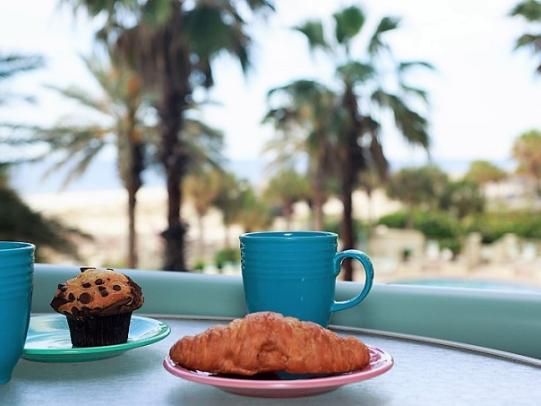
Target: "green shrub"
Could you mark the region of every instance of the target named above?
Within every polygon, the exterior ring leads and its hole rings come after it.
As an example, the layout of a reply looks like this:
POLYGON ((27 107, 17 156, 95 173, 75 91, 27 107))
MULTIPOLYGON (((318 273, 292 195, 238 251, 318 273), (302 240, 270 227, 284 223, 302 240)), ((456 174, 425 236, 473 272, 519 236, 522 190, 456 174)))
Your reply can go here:
POLYGON ((205 269, 206 265, 205 261, 201 259, 197 259, 194 264, 192 268, 193 268, 193 271, 197 272, 201 272, 205 269))
POLYGON ((472 217, 467 221, 466 228, 468 232, 480 232, 483 243, 492 243, 508 233, 512 233, 522 238, 533 239, 541 239, 541 213, 528 211, 511 211, 507 212, 496 212, 486 213, 472 217))
POLYGON ((222 269, 226 263, 238 263, 240 260, 240 250, 235 248, 225 248, 216 252, 214 259, 215 264, 218 269, 222 269))
POLYGON ((462 233, 462 229, 460 221, 454 216, 446 212, 438 211, 422 211, 418 212, 414 212, 412 216, 412 222, 413 228, 423 233, 427 238, 436 240, 453 239, 459 237, 462 233))
POLYGON ((396 228, 401 229, 406 228, 407 224, 408 216, 405 211, 399 211, 383 216, 379 219, 378 224, 384 225, 390 228, 396 228))
POLYGON ((379 219, 378 224, 386 225, 391 228, 398 228, 402 229, 407 228, 408 224, 412 228, 421 232, 426 238, 438 241, 441 248, 448 248, 456 255, 461 250, 461 238, 463 234, 463 228, 460 221, 454 215, 447 212, 434 210, 415 210, 408 213, 404 211, 400 211, 384 216, 379 219))

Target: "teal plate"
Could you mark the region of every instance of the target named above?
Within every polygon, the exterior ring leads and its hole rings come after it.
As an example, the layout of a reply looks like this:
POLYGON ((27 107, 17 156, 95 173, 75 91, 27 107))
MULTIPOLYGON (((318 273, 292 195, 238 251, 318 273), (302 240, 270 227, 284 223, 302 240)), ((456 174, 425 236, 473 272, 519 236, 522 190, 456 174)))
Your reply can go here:
POLYGON ((98 360, 117 356, 128 350, 148 345, 161 340, 168 336, 170 332, 169 326, 160 321, 149 318, 137 316, 132 316, 127 343, 107 346, 78 348, 72 346, 66 317, 59 314, 46 315, 37 315, 31 317, 26 341, 22 357, 28 360, 44 362, 82 362, 98 360))

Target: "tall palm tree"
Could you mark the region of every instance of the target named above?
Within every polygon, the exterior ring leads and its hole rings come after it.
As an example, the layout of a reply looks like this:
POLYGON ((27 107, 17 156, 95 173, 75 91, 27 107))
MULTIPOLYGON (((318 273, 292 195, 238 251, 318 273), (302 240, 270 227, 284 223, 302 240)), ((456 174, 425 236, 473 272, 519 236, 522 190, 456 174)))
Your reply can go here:
POLYGON ((517 172, 531 178, 534 182, 538 196, 541 196, 541 131, 537 130, 528 130, 517 138, 514 143, 512 153, 518 164, 517 172))
POLYGON ((205 244, 203 219, 213 205, 215 200, 218 195, 220 188, 221 173, 216 168, 202 167, 187 176, 184 182, 184 192, 192 201, 198 218, 199 238, 199 257, 203 257, 205 244))
MULTIPOLYGON (((330 56, 334 62, 338 79, 337 92, 341 94, 341 112, 337 112, 337 160, 340 164, 341 196, 343 206, 342 241, 344 249, 355 248, 355 236, 353 231, 352 194, 359 175, 372 166, 384 178, 388 170, 388 166, 381 141, 382 116, 391 112, 396 127, 408 142, 428 149, 429 143, 426 118, 410 106, 412 97, 427 101, 427 94, 425 90, 413 87, 404 82, 404 77, 408 71, 415 67, 432 68, 428 63, 420 61, 397 62, 392 56, 389 45, 385 41, 385 36, 399 27, 399 19, 386 16, 379 21, 374 31, 367 36, 368 40, 361 47, 357 46, 358 41, 363 38, 366 16, 361 7, 351 6, 334 13, 334 32, 326 33, 322 22, 315 20, 308 21, 295 28, 305 36, 311 49, 318 49, 330 56), (392 66, 392 74, 388 73, 392 66)), ((345 280, 352 280, 352 266, 348 262, 345 267, 345 280)))
POLYGON ((106 145, 115 145, 117 150, 117 162, 119 173, 128 196, 128 246, 127 265, 134 269, 137 265, 137 249, 135 213, 137 192, 142 185, 142 174, 146 166, 145 157, 145 148, 155 129, 146 123, 151 107, 143 98, 140 80, 137 74, 125 67, 115 66, 103 58, 94 56, 90 58, 83 58, 84 63, 99 87, 101 93, 95 94, 77 86, 62 88, 52 87, 50 88, 88 110, 89 119, 85 121, 79 116, 66 117, 55 126, 47 129, 35 129, 35 141, 47 143, 50 149, 45 155, 54 154, 58 156, 57 162, 49 169, 48 173, 61 167, 70 168, 63 184, 66 185, 84 173, 106 145))
POLYGON ((230 227, 237 222, 238 219, 242 210, 242 202, 245 191, 248 187, 247 182, 237 179, 233 173, 226 172, 222 172, 218 192, 214 200, 214 206, 220 210, 222 214, 222 222, 224 226, 224 245, 226 248, 230 248, 230 227))
POLYGON ((186 1, 126 0, 119 2, 97 2, 89 0, 74 0, 75 7, 84 7, 91 16, 106 14, 105 25, 97 32, 98 36, 114 46, 119 57, 130 62, 140 74, 146 87, 154 90, 160 95, 156 104, 160 123, 159 127, 161 142, 161 162, 165 171, 168 196, 167 218, 169 227, 162 234, 165 240, 164 270, 185 270, 184 239, 186 228, 181 220, 180 211, 182 196, 181 183, 187 172, 188 153, 185 149, 181 131, 185 123, 185 114, 192 102, 193 89, 199 87, 208 88, 214 85, 212 67, 215 57, 224 52, 234 56, 240 63, 244 72, 249 67, 249 48, 251 40, 246 28, 246 20, 254 13, 273 10, 272 4, 267 0, 224 1, 212 0, 190 2, 186 1))
MULTIPOLYGON (((522 35, 517 39, 515 47, 516 49, 523 48, 530 48, 532 52, 541 55, 541 1, 537 0, 523 0, 514 7, 510 12, 511 16, 519 16, 523 18, 534 27, 537 25, 533 32, 529 32, 522 35)), ((541 74, 541 61, 539 61, 539 64, 536 68, 536 73, 541 74)))
POLYGON ((263 198, 271 204, 277 206, 280 210, 286 222, 286 228, 291 230, 291 219, 294 212, 294 204, 298 202, 308 200, 309 196, 309 186, 306 178, 293 169, 289 168, 277 172, 269 181, 263 193, 263 198))
POLYGON ((239 204, 240 208, 234 222, 240 224, 243 228, 245 232, 251 232, 259 230, 265 230, 271 225, 273 220, 269 206, 257 195, 252 187, 247 183, 243 183, 241 193, 239 197, 239 204))
POLYGON ((332 134, 334 130, 335 117, 332 113, 336 106, 337 96, 326 86, 311 80, 298 80, 271 90, 268 95, 269 103, 273 105, 274 99, 279 99, 281 104, 271 107, 264 118, 264 122, 271 122, 278 131, 277 136, 267 143, 266 150, 276 154, 276 163, 283 167, 290 167, 294 165, 293 159, 298 157, 298 153, 308 153, 308 171, 313 195, 311 200, 314 217, 314 227, 317 231, 323 228, 323 205, 327 199, 325 186, 333 172, 332 146, 332 134))

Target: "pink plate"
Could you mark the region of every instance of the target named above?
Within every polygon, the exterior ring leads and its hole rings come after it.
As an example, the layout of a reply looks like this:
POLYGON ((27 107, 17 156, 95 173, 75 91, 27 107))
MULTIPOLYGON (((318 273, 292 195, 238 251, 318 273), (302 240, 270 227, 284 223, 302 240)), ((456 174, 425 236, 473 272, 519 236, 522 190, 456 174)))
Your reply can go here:
POLYGON ((334 390, 343 385, 370 379, 387 372, 393 365, 393 359, 386 351, 373 347, 369 347, 370 355, 370 363, 361 370, 343 374, 305 379, 257 379, 224 377, 204 372, 189 370, 177 365, 168 357, 164 360, 163 364, 166 370, 176 376, 191 381, 214 386, 223 390, 240 395, 257 397, 282 398, 306 396, 320 394, 334 390))

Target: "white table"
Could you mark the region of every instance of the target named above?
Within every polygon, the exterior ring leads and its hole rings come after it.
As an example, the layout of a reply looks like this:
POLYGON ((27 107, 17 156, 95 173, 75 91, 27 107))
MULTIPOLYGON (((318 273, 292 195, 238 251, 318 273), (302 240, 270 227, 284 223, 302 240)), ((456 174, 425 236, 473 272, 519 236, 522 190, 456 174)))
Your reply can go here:
MULTIPOLYGON (((541 368, 534 366, 489 355, 450 347, 362 333, 356 333, 365 343, 387 350, 395 358, 395 366, 391 371, 375 379, 345 386, 333 392, 313 397, 280 400, 280 405, 404 405, 541 405, 541 368)), ((33 405, 43 406, 98 405, 131 406, 140 405, 276 405, 279 401, 270 399, 248 398, 230 394, 212 387, 184 381, 169 374, 162 368, 162 362, 172 344, 183 335, 197 334, 212 325, 223 322, 207 320, 188 320, 163 318, 171 326, 172 332, 165 340, 150 346, 129 351, 117 357, 99 361, 80 363, 40 363, 20 360, 9 384, 0 387, 0 406, 33 405)))

